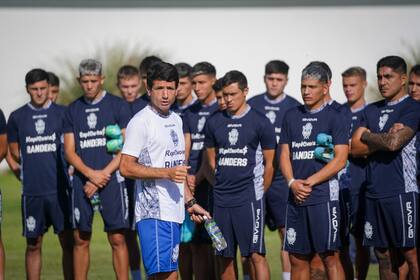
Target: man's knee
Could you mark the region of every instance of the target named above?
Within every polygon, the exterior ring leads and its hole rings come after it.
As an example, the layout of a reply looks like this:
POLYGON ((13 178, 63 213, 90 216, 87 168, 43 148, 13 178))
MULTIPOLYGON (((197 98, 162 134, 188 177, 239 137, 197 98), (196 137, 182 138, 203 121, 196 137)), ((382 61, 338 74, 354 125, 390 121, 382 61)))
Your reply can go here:
POLYGON ((256 264, 265 263, 266 261, 265 256, 258 253, 252 253, 250 258, 253 263, 256 264))
POLYGON ((73 237, 74 235, 74 246, 80 248, 88 248, 90 243, 91 235, 91 233, 87 232, 75 231, 73 237))
POLYGON ((27 251, 31 253, 39 252, 41 251, 42 243, 42 237, 39 237, 35 238, 27 238, 27 251))
POLYGON ((108 238, 109 242, 113 249, 116 249, 127 246, 126 245, 125 236, 123 232, 117 231, 116 232, 112 232, 108 233, 108 238))

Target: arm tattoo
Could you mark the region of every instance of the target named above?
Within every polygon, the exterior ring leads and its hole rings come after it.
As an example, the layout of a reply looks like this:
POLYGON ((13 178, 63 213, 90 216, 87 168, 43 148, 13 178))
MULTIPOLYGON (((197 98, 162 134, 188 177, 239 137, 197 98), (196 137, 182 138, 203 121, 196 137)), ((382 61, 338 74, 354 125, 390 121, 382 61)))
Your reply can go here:
POLYGON ((380 150, 381 151, 397 151, 412 139, 415 133, 410 127, 405 127, 395 133, 378 133, 364 132, 361 137, 361 141, 367 145, 372 152, 380 150))

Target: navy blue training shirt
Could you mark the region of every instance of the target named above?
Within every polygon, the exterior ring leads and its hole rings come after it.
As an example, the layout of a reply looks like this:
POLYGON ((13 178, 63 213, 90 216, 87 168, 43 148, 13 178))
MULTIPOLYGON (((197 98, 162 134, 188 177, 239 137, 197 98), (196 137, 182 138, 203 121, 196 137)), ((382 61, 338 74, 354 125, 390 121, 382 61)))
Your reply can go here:
POLYGON ((6 134, 6 120, 2 110, 0 108, 0 134, 6 134))
MULTIPOLYGON (((280 139, 280 144, 288 144, 289 147, 294 179, 306 179, 320 170, 327 164, 314 158, 314 150, 316 146, 316 136, 320 133, 325 133, 331 135, 333 140, 333 145, 348 145, 348 137, 350 128, 346 124, 346 122, 340 113, 334 107, 326 105, 315 111, 311 112, 307 110, 305 106, 299 106, 289 110, 284 117, 280 139)), ((314 186, 310 195, 301 205, 302 206, 323 203, 332 200, 338 200, 339 188, 337 177, 336 175, 329 180, 314 186)), ((293 193, 290 191, 289 201, 294 201, 293 193)))
POLYGON ((26 104, 10 114, 7 126, 8 139, 9 143, 18 143, 20 148, 22 172, 23 195, 38 196, 49 195, 57 193, 59 187, 67 187, 66 172, 63 167, 62 140, 63 124, 65 113, 65 107, 51 103, 47 107, 39 109, 34 107, 30 104, 26 104))
POLYGON ((196 102, 185 111, 183 117, 183 132, 191 134, 191 146, 189 160, 189 164, 192 168, 188 171, 192 174, 194 174, 199 170, 201 163, 203 155, 204 149, 204 145, 205 133, 204 129, 207 119, 214 113, 218 111, 218 107, 216 99, 208 105, 204 105, 200 102, 196 102))
MULTIPOLYGON (((416 180, 417 167, 416 158, 416 133, 413 138, 401 149, 395 152, 385 151, 376 151, 368 157, 369 162, 367 172, 367 187, 366 196, 373 198, 383 198, 397 195, 402 193, 417 192, 418 188, 416 180)), ((405 126, 410 127, 413 131, 417 131, 420 119, 420 103, 419 103, 407 95, 398 100, 390 102, 384 100, 371 104, 364 110, 360 126, 368 128, 373 133, 387 133, 394 123, 401 123, 405 126)))
POLYGON ((214 204, 220 207, 234 207, 243 205, 252 201, 261 199, 263 195, 263 176, 264 170, 262 150, 274 150, 276 147, 276 141, 274 128, 267 118, 248 106, 248 109, 240 116, 231 116, 225 111, 215 113, 207 122, 206 129, 205 148, 215 148, 216 154, 216 182, 214 188, 214 204))
MULTIPOLYGON (((91 168, 97 170, 101 170, 106 167, 113 158, 113 154, 107 152, 106 147, 105 127, 109 125, 118 124, 122 129, 125 128, 131 116, 130 112, 129 105, 120 98, 107 92, 99 101, 92 103, 88 101, 82 96, 69 105, 66 114, 64 129, 64 133, 74 133, 76 152, 85 164, 91 168)), ((74 175, 81 176, 77 171, 74 175)))
POLYGON ((150 98, 147 93, 145 93, 134 101, 130 103, 131 115, 131 117, 143 109, 149 104, 150 100, 150 98))

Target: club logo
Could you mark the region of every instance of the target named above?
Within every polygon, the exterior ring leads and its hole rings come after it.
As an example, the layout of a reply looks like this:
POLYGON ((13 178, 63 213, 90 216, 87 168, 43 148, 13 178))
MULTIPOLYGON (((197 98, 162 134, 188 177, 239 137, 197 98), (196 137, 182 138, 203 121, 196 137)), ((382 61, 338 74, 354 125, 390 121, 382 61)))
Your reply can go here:
POLYGON ((366 221, 364 226, 364 230, 365 236, 367 239, 372 239, 373 233, 373 228, 371 224, 369 223, 371 222, 366 221))
POLYGON ((203 129, 205 125, 206 121, 206 117, 202 116, 198 121, 197 128, 198 132, 201 132, 203 129))
POLYGON ((36 221, 34 217, 33 216, 29 216, 26 220, 26 224, 28 231, 33 232, 35 230, 36 226, 36 221))
POLYGON ((329 181, 330 196, 330 200, 333 201, 338 201, 339 199, 339 184, 338 180, 334 179, 333 179, 329 181))
POLYGON ((313 127, 311 123, 306 123, 302 128, 302 134, 304 138, 305 139, 309 139, 310 135, 311 135, 312 129, 313 127))
POLYGON ((76 222, 79 222, 80 220, 80 210, 77 208, 75 208, 74 211, 74 215, 76 222))
POLYGON ((94 129, 96 127, 97 123, 97 117, 92 111, 87 117, 87 123, 90 129, 94 129))
POLYGON ((294 245, 294 244, 296 240, 296 230, 295 232, 294 228, 288 228, 287 231, 287 240, 289 245, 294 245))
POLYGON ((172 253, 172 262, 177 262, 179 254, 179 244, 178 244, 173 248, 172 253))
POLYGON ((239 133, 237 129, 235 128, 233 129, 229 132, 228 137, 230 144, 231 145, 236 145, 237 141, 238 141, 239 133))
POLYGON ((39 134, 43 134, 45 130, 45 123, 42 119, 38 119, 35 123, 35 128, 37 133, 39 134))
POLYGON ((266 114, 266 116, 270 121, 273 125, 276 119, 276 113, 273 111, 268 111, 266 114))
POLYGON ((172 129, 171 128, 170 135, 172 140, 175 146, 178 146, 179 140, 177 133, 172 129))
POLYGON ((382 131, 386 123, 389 118, 389 115, 387 114, 383 114, 385 115, 380 116, 379 123, 379 127, 381 131, 382 131))

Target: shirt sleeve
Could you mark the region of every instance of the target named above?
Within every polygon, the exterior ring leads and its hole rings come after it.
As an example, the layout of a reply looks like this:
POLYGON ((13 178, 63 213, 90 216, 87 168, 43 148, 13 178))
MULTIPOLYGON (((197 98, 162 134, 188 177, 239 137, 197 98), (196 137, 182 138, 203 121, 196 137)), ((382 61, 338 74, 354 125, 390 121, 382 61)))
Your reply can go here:
POLYGON ((7 129, 6 128, 6 122, 5 117, 2 110, 0 108, 0 134, 6 134, 7 129))
POLYGON ((71 109, 70 105, 65 111, 64 113, 63 124, 63 133, 73 133, 73 118, 71 110, 71 109))
POLYGON ((132 114, 130 113, 132 112, 129 104, 128 103, 123 101, 124 100, 118 100, 120 101, 119 108, 117 115, 117 123, 119 126, 119 127, 123 129, 127 127, 127 125, 130 120, 132 114))
POLYGON ((262 122, 263 122, 263 124, 261 128, 261 138, 260 140, 262 149, 266 150, 275 149, 277 144, 276 143, 276 138, 275 131, 274 127, 267 118, 264 118, 262 122))
POLYGON ((397 122, 409 127, 415 131, 417 131, 419 126, 420 116, 420 103, 414 102, 413 102, 403 110, 397 122))
POLYGON ((122 154, 126 154, 134 157, 139 158, 141 152, 146 146, 148 140, 147 136, 147 132, 150 132, 145 120, 139 117, 133 117, 129 122, 126 129, 125 135, 124 146, 123 144, 122 154))
POLYGON ((216 146, 216 140, 214 135, 214 131, 212 127, 212 119, 208 119, 204 128, 205 138, 204 142, 204 146, 207 148, 215 148, 216 146))
POLYGON ((9 143, 12 143, 19 142, 18 139, 18 126, 16 118, 15 113, 12 113, 9 118, 9 119, 7 123, 7 138, 9 143))
POLYGON ((348 145, 349 140, 350 124, 348 120, 346 118, 346 114, 341 114, 340 112, 336 112, 336 115, 332 117, 332 123, 331 132, 334 146, 335 145, 348 145))

